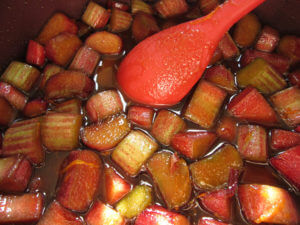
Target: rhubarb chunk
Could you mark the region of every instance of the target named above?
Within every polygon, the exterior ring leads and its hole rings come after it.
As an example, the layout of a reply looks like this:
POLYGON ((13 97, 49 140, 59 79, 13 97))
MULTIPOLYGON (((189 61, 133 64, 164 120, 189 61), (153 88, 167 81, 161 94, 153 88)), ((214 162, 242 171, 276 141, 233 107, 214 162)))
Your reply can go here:
POLYGON ((154 110, 153 109, 141 106, 130 106, 128 110, 128 118, 130 121, 131 122, 139 126, 144 128, 149 129, 151 128, 154 114, 154 110))
POLYGON ((107 89, 116 87, 116 78, 115 76, 117 71, 116 66, 117 62, 118 61, 107 58, 109 59, 106 59, 102 60, 102 65, 98 67, 97 72, 97 83, 101 89, 102 88, 107 89))
POLYGON ((186 118, 203 127, 208 128, 212 127, 221 107, 226 96, 226 92, 224 90, 217 87, 209 82, 202 80, 198 85, 190 101, 184 114, 186 118))
POLYGON ((223 37, 219 43, 218 46, 221 51, 224 58, 225 59, 230 59, 234 57, 239 55, 239 50, 235 43, 232 39, 231 35, 227 32, 223 37))
POLYGON ((297 88, 300 88, 300 70, 295 70, 297 71, 294 71, 288 75, 288 78, 291 84, 299 87, 297 88))
POLYGON ((290 131, 278 129, 275 129, 271 131, 271 140, 270 144, 272 148, 278 150, 287 149, 294 146, 299 145, 300 145, 300 134, 290 131))
POLYGON ((60 103, 56 104, 54 110, 54 111, 64 113, 66 113, 81 114, 81 104, 82 104, 81 100, 77 99, 73 99, 60 103))
POLYGON ((27 117, 35 117, 41 115, 45 113, 47 109, 47 102, 42 99, 34 99, 34 100, 27 102, 27 103, 23 110, 23 114, 27 117))
POLYGON ((291 63, 294 64, 298 63, 300 60, 300 38, 296 36, 288 35, 286 35, 280 39, 278 46, 277 51, 281 54, 288 57, 289 58, 291 63))
POLYGON ((99 5, 94 2, 90 1, 85 11, 82 16, 82 21, 83 21, 87 24, 96 29, 104 27, 107 23, 110 16, 110 14, 106 9, 99 5))
POLYGON ((82 119, 80 115, 69 113, 50 113, 45 115, 42 122, 41 131, 42 140, 43 144, 48 150, 53 151, 67 151, 75 149, 79 146, 79 138, 80 128, 82 123, 82 119))
POLYGON ((44 68, 43 73, 43 74, 40 84, 40 89, 43 90, 44 90, 45 85, 46 83, 49 79, 51 77, 60 72, 64 71, 65 70, 61 67, 54 64, 46 64, 48 65, 44 68))
POLYGON ((158 148, 158 144, 154 140, 141 131, 135 130, 129 133, 117 146, 114 150, 112 154, 112 158, 125 172, 131 176, 136 176, 139 172, 142 166, 146 161, 158 148))
POLYGON ((198 2, 198 6, 201 10, 204 15, 208 14, 216 8, 219 4, 219 0, 199 0, 198 2))
POLYGON ((241 207, 244 214, 248 221, 257 224, 263 223, 282 224, 297 224, 299 221, 296 207, 294 204, 293 200, 287 191, 283 189, 276 187, 267 185, 249 184, 244 185, 240 185, 238 189, 238 195, 241 207))
POLYGON ((151 15, 152 13, 153 15, 153 10, 151 6, 152 5, 150 5, 146 3, 142 0, 132 0, 131 3, 131 13, 134 14, 138 13, 139 12, 143 12, 151 15))
POLYGON ((23 110, 23 109, 25 106, 27 101, 27 97, 22 93, 15 88, 9 84, 2 82, 0 82, 0 96, 5 98, 10 104, 18 110, 23 110))
POLYGON ((230 224, 223 223, 216 220, 212 218, 206 217, 201 217, 203 218, 199 218, 201 219, 199 220, 197 225, 228 225, 230 224))
POLYGON ((26 62, 30 64, 32 64, 38 66, 43 66, 45 62, 45 52, 44 47, 37 42, 30 40, 28 44, 26 58, 26 62))
POLYGON ((0 97, 0 125, 3 126, 7 126, 15 119, 16 113, 14 109, 12 107, 5 99, 6 98, 0 97))
POLYGON ((132 22, 132 18, 131 14, 122 10, 115 8, 112 11, 109 27, 110 31, 115 32, 122 32, 128 30, 130 27, 132 22))
POLYGON ((108 118, 101 122, 85 127, 81 135, 83 143, 87 146, 96 150, 101 151, 113 148, 130 132, 130 125, 128 121, 123 114, 122 115, 114 116, 108 118))
POLYGON ((56 196, 61 205, 68 209, 81 212, 86 211, 96 195, 97 190, 99 186, 100 177, 102 170, 102 163, 98 155, 92 151, 86 150, 82 151, 78 150, 76 151, 72 151, 63 162, 61 166, 60 173, 60 180, 56 196))
POLYGON ((218 136, 222 139, 230 142, 233 143, 236 137, 237 129, 237 123, 234 118, 233 118, 229 116, 223 116, 219 121, 217 127, 216 132, 218 136))
POLYGON ((169 152, 160 152, 153 155, 149 161, 147 162, 146 167, 155 183, 158 187, 161 194, 167 206, 172 209, 177 209, 182 206, 186 204, 190 199, 192 188, 189 171, 187 164, 184 159, 179 158, 176 154, 172 154, 169 152))
POLYGON ((272 52, 276 47, 279 41, 280 36, 278 31, 269 26, 264 26, 259 36, 255 46, 256 49, 261 51, 268 52, 272 52))
POLYGON ((172 137, 177 133, 181 131, 184 131, 186 127, 185 121, 176 114, 170 111, 166 110, 163 110, 159 111, 154 121, 151 131, 152 135, 161 143, 164 145, 169 145, 171 142, 172 137))
POLYGON ((177 15, 183 14, 183 13, 187 12, 188 8, 188 6, 185 0, 159 0, 155 5, 156 10, 157 10, 162 17, 165 18, 173 17, 177 15))

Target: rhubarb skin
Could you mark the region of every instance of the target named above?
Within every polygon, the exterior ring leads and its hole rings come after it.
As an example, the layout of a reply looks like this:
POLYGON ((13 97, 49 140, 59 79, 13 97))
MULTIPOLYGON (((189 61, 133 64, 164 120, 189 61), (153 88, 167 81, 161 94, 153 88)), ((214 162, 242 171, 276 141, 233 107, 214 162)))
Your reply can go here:
POLYGON ((148 4, 142 0, 132 0, 131 3, 131 13, 133 14, 137 14, 135 13, 141 12, 146 13, 150 15, 153 14, 154 10, 153 10, 151 5, 149 4, 148 4))
POLYGON ((258 50, 266 52, 272 52, 276 47, 279 41, 280 37, 279 32, 271 27, 269 26, 264 26, 261 32, 255 45, 255 48, 258 50))
POLYGON ((64 71, 65 70, 61 67, 57 65, 53 64, 47 64, 44 69, 43 72, 42 78, 40 84, 39 88, 41 89, 39 90, 44 90, 44 88, 46 84, 46 83, 49 79, 51 77, 60 72, 64 71))
POLYGON ((288 75, 288 78, 291 84, 299 87, 297 88, 300 88, 300 70, 295 70, 297 71, 294 71, 288 75))
POLYGON ((105 26, 107 23, 109 19, 110 15, 109 11, 104 8, 101 6, 93 2, 89 2, 89 3, 84 12, 81 19, 87 24, 95 29, 101 28, 105 26))
POLYGON ((217 45, 217 48, 216 48, 212 57, 210 61, 209 65, 212 65, 222 60, 223 59, 223 55, 221 50, 217 45))
POLYGON ((187 218, 181 214, 170 211, 158 205, 154 205, 148 207, 142 212, 139 214, 135 221, 135 225, 146 225, 144 224, 151 225, 164 225, 168 224, 173 225, 190 225, 190 224, 187 218))
POLYGON ((295 64, 299 62, 300 60, 300 38, 296 36, 288 35, 284 35, 280 40, 277 48, 277 52, 289 58, 291 64, 295 64))
POLYGON ((176 16, 184 13, 187 12, 188 8, 188 6, 185 0, 160 0, 154 5, 156 9, 163 18, 168 18, 176 16))
POLYGON ((270 144, 272 149, 280 150, 287 149, 294 146, 299 145, 300 145, 300 134, 295 132, 284 130, 279 129, 275 129, 271 131, 271 139, 270 144))
POLYGON ((134 106, 130 106, 128 110, 128 118, 132 123, 137 125, 141 127, 146 129, 150 129, 151 128, 154 115, 154 110, 151 108, 147 108, 147 107, 132 105, 134 106))
POLYGON ((203 217, 200 219, 199 220, 197 225, 228 225, 230 224, 220 222, 212 218, 207 217, 203 217))
POLYGON ((3 126, 7 126, 15 119, 16 115, 16 113, 12 106, 7 102, 5 98, 1 97, 0 98, 0 125, 3 126))
POLYGON ((229 59, 235 57, 233 56, 238 56, 240 53, 238 48, 233 40, 231 36, 227 31, 220 41, 218 45, 218 46, 221 51, 224 58, 225 59, 229 59))
POLYGON ((66 157, 61 166, 60 171, 59 185, 58 186, 56 197, 60 204, 66 208, 72 210, 82 212, 87 210, 90 204, 91 204, 97 193, 99 186, 100 177, 102 172, 102 164, 101 160, 97 154, 91 151, 87 150, 76 150, 78 151, 73 151, 66 157))
POLYGON ((187 164, 184 159, 180 158, 175 154, 168 152, 160 152, 153 155, 146 165, 147 170, 150 174, 155 183, 158 187, 161 194, 168 208, 173 209, 177 209, 182 206, 186 204, 190 199, 192 188, 189 171, 187 164))
POLYGON ((218 122, 218 123, 216 131, 218 137, 231 143, 233 143, 236 137, 237 131, 237 121, 233 118, 229 116, 223 116, 218 122))
POLYGON ((30 64, 32 64, 38 66, 43 66, 45 62, 45 51, 44 47, 37 42, 32 40, 30 40, 28 44, 26 58, 26 62, 30 64))
POLYGON ((240 185, 238 189, 238 196, 242 211, 247 219, 249 221, 256 224, 264 223, 285 224, 298 224, 299 220, 297 210, 292 198, 287 191, 281 188, 276 187, 267 185, 251 184, 246 184, 244 185, 240 185))
POLYGON ((47 102, 42 99, 34 99, 34 100, 27 102, 27 103, 23 110, 23 115, 27 117, 35 117, 41 115, 45 113, 47 109, 47 102))
POLYGON ((99 87, 105 89, 116 88, 116 77, 115 77, 117 70, 116 68, 117 62, 118 61, 114 60, 108 58, 102 60, 102 65, 98 67, 97 72, 97 83, 99 87))
POLYGON ((3 82, 0 82, 0 96, 5 98, 12 106, 18 110, 23 110, 23 109, 25 106, 28 99, 26 96, 11 85, 7 83, 3 82))
POLYGON ((61 103, 56 104, 54 110, 54 111, 62 113, 66 113, 81 114, 81 107, 82 103, 81 100, 77 99, 72 99, 61 103))
POLYGON ((129 29, 131 25, 133 19, 131 14, 122 10, 115 8, 113 8, 112 11, 109 27, 109 30, 112 32, 118 33, 119 32, 123 32, 129 29))
MULTIPOLYGON (((111 9, 116 8, 124 11, 128 11, 129 10, 129 6, 130 2, 129 0, 124 0, 120 1, 114 0, 108 0, 107 3, 107 8, 111 9)), ((132 2, 131 4, 133 4, 132 2)))

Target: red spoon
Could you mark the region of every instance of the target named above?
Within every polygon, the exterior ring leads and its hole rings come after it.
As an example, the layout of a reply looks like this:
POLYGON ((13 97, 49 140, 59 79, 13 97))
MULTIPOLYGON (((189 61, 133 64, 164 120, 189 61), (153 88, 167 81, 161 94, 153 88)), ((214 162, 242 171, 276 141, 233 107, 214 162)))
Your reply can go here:
POLYGON ((137 45, 125 58, 120 65, 117 77, 120 87, 127 96, 136 102, 148 105, 154 106, 173 105, 179 102, 190 90, 199 79, 209 62, 220 40, 229 28, 242 17, 266 0, 228 0, 217 8, 207 16, 178 25, 162 31, 146 39, 137 45))

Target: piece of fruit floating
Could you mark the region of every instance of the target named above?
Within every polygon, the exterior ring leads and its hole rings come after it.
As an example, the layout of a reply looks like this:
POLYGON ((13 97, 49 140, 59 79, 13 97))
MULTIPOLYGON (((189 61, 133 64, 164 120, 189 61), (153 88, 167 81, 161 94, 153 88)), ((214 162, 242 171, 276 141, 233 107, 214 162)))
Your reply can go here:
POLYGON ((101 32, 96 32, 91 35, 87 38, 85 42, 86 44, 87 45, 101 54, 110 54, 108 55, 114 54, 118 54, 121 52, 122 48, 122 40, 118 35, 105 31, 99 31, 101 32))
POLYGON ((24 156, 20 155, 14 155, 16 156, 12 156, 0 159, 0 188, 1 192, 24 192, 30 180, 32 172, 32 167, 30 163, 24 156))
POLYGON ((290 64, 289 59, 286 57, 285 56, 274 53, 271 53, 259 51, 251 49, 247 49, 244 53, 241 58, 241 64, 243 67, 247 65, 257 58, 261 58, 268 62, 270 65, 280 73, 283 74, 288 71, 290 64))
POLYGON ((48 59, 61 66, 66 66, 71 60, 75 54, 77 50, 81 47, 82 43, 82 42, 75 34, 65 33, 61 33, 48 41, 45 46, 46 56, 48 59))
POLYGON ((241 157, 239 153, 234 146, 230 145, 231 144, 226 144, 219 149, 214 153, 206 158, 200 160, 189 165, 191 171, 192 177, 194 184, 197 188, 204 189, 213 189, 225 185, 228 180, 230 173, 230 169, 235 169, 240 170, 243 166, 243 162, 241 157))
POLYGON ((92 207, 89 211, 85 216, 85 221, 86 221, 88 225, 103 225, 107 224, 112 225, 125 225, 125 219, 116 211, 112 208, 106 205, 102 202, 100 200, 96 200, 92 207))
POLYGON ((208 14, 212 11, 220 4, 219 1, 220 0, 199 0, 198 2, 198 6, 204 15, 208 14))
POLYGON ((300 50, 299 52, 300 46, 300 38, 296 36, 290 35, 284 35, 280 40, 277 48, 277 52, 289 58, 291 63, 294 64, 298 63, 300 60, 300 50))
POLYGON ((93 149, 100 151, 110 149, 116 146, 130 131, 130 126, 129 122, 124 115, 117 115, 108 118, 100 122, 85 127, 81 135, 82 140, 85 145, 93 149))
POLYGON ((151 131, 151 134, 161 143, 166 146, 170 144, 171 142, 172 137, 177 133, 185 130, 186 126, 185 122, 181 117, 174 113, 170 111, 163 109, 164 110, 160 110, 155 118, 151 131))
POLYGON ((107 23, 109 19, 110 15, 110 14, 106 9, 99 5, 94 2, 90 1, 87 6, 81 18, 85 23, 96 29, 104 27, 107 23))
POLYGON ((39 88, 42 90, 43 90, 45 86, 47 81, 53 76, 58 73, 63 71, 65 70, 61 67, 57 65, 53 64, 47 64, 44 69, 42 75, 42 77, 39 88))
POLYGON ((124 11, 128 11, 130 2, 129 0, 121 1, 121 2, 117 0, 108 0, 107 3, 107 8, 111 9, 116 8, 124 11))
POLYGON ((216 133, 205 131, 198 131, 194 132, 184 132, 178 133, 173 136, 171 140, 171 147, 182 154, 191 159, 196 159, 206 154, 215 141, 217 137, 216 133))
POLYGON ((300 145, 300 134, 295 132, 285 130, 277 129, 273 129, 271 132, 271 139, 270 144, 272 149, 281 150, 285 149, 298 145, 300 145))
POLYGON ((276 47, 278 43, 280 38, 279 33, 278 31, 269 26, 264 26, 261 32, 255 45, 255 48, 258 50, 266 52, 272 52, 276 47))
POLYGON ((111 10, 113 11, 112 12, 111 17, 109 25, 109 30, 112 32, 122 32, 127 30, 130 28, 132 21, 132 15, 129 13, 119 9, 115 8, 111 10))
POLYGON ((45 50, 43 46, 37 42, 32 40, 30 40, 28 44, 26 56, 26 61, 28 64, 32 64, 38 66, 43 66, 45 62, 45 50))
POLYGON ((20 223, 24 224, 28 223, 37 222, 40 218, 42 214, 43 210, 43 199, 42 194, 39 193, 37 194, 26 193, 18 196, 16 195, 0 195, 0 224, 9 224, 20 223))
POLYGON ((47 208, 44 213, 37 225, 71 225, 69 224, 76 225, 83 225, 84 223, 76 214, 62 207, 55 199, 47 208))
POLYGON ((289 181, 294 185, 296 186, 299 191, 300 189, 300 175, 299 177, 300 171, 300 145, 293 147, 270 159, 270 164, 285 177, 289 181))
POLYGON ((155 18, 151 15, 144 12, 138 12, 135 16, 132 25, 132 34, 135 40, 139 42, 140 41, 141 41, 147 37, 159 31, 160 29, 157 24, 155 18))
POLYGON ((230 224, 220 222, 212 218, 208 217, 204 217, 200 218, 197 225, 228 225, 230 224))
POLYGON ((233 36, 235 43, 241 47, 248 47, 252 45, 255 41, 260 31, 261 27, 261 25, 256 15, 251 13, 248 14, 238 21, 234 29, 233 36))
POLYGON ((215 120, 220 110, 224 100, 226 96, 226 92, 222 89, 216 86, 209 82, 202 80, 198 85, 184 113, 184 117, 201 126, 205 128, 209 128, 213 126, 215 120))
POLYGON ((134 14, 138 13, 139 12, 143 12, 149 14, 153 14, 153 10, 151 6, 152 5, 150 5, 146 3, 142 0, 132 0, 131 3, 131 13, 134 14))
POLYGON ((287 191, 281 188, 276 187, 267 185, 251 184, 247 184, 243 185, 240 185, 238 189, 238 196, 241 208, 247 220, 253 223, 258 224, 262 223, 287 224, 295 224, 299 221, 296 207, 294 204, 293 200, 287 191))
POLYGON ((95 51, 87 46, 83 46, 78 50, 69 67, 70 70, 78 70, 85 73, 90 76, 92 75, 100 59, 100 55, 95 51))
POLYGON ((54 110, 55 112, 66 113, 81 114, 81 107, 82 103, 81 100, 77 99, 73 99, 60 103, 56 104, 54 110))
POLYGON ((299 87, 297 88, 300 88, 300 70, 298 70, 291 72, 288 76, 288 78, 291 84, 299 87))
POLYGON ((173 17, 184 13, 187 12, 188 8, 188 6, 185 0, 159 0, 154 6, 161 16, 161 17, 166 18, 173 17))
POLYGON ((15 119, 16 115, 16 113, 12 106, 8 103, 6 99, 2 97, 0 97, 0 125, 3 126, 7 126, 15 119))
POLYGON ((139 172, 142 166, 152 155, 158 148, 158 145, 153 139, 143 132, 138 130, 133 130, 120 142, 114 150, 111 156, 114 161, 128 174, 131 176, 136 176, 139 172))
POLYGON ((109 167, 104 169, 104 182, 103 186, 104 190, 103 189, 106 202, 110 204, 111 205, 115 204, 117 202, 128 193, 129 193, 131 189, 131 185, 123 178, 119 175, 117 174, 113 168, 109 167))
POLYGON ((45 44, 51 39, 59 34, 63 32, 67 32, 72 34, 76 34, 78 30, 78 28, 76 24, 70 19, 65 15, 61 13, 55 13, 50 19, 44 27, 37 38, 37 41, 41 43, 41 44, 45 44))
POLYGON ((135 221, 135 225, 164 225, 168 224, 173 225, 190 225, 188 219, 184 216, 178 213, 173 212, 166 209, 161 206, 157 205, 153 205, 148 207, 143 211, 139 214, 135 221))
POLYGON ((28 101, 23 110, 23 115, 27 117, 35 117, 41 115, 45 113, 47 109, 47 102, 42 99, 35 99, 30 101, 28 101))
POLYGON ((148 186, 144 185, 136 185, 133 190, 127 194, 124 198, 119 201, 116 206, 117 211, 123 216, 129 219, 130 219, 137 216, 138 215, 146 208, 150 205, 151 205, 153 200, 152 193, 152 188, 148 186))
POLYGON ((233 93, 238 90, 237 89, 235 85, 234 78, 234 77, 231 71, 224 66, 222 65, 218 65, 211 67, 206 70, 204 77, 206 80, 211 82, 224 89, 230 93, 233 93))
POLYGON ((266 162, 268 154, 267 149, 267 135, 266 131, 262 126, 256 125, 240 125, 238 128, 237 138, 237 142, 238 150, 243 158, 247 160, 258 162, 266 162))
POLYGON ((253 122, 265 125, 273 125, 278 123, 277 117, 275 112, 273 109, 265 99, 254 87, 248 87, 234 97, 227 106, 228 112, 235 117, 248 122, 253 122))
POLYGON ((148 108, 143 106, 132 105, 134 106, 130 106, 128 110, 128 117, 129 121, 141 127, 146 129, 150 129, 151 128, 154 114, 154 110, 152 108, 148 108))
POLYGON ((104 91, 97 93, 89 98, 86 104, 86 109, 87 115, 90 121, 92 122, 96 122, 101 120, 118 113, 122 111, 123 107, 120 96, 116 90, 106 90, 108 91, 104 91))
POLYGON ((293 127, 299 124, 300 122, 300 89, 295 86, 294 87, 290 87, 274 94, 270 98, 281 118, 288 126, 293 127))
POLYGON ((56 198, 62 206, 71 210, 83 212, 86 211, 96 195, 99 185, 100 178, 102 171, 102 164, 101 160, 97 154, 92 151, 88 150, 77 150, 71 152, 65 159, 62 164, 60 170, 60 175, 56 198))
POLYGON ((47 82, 44 89, 45 97, 47 99, 51 99, 70 98, 75 97, 84 98, 88 97, 90 93, 94 90, 94 81, 88 77, 88 76, 81 72, 77 71, 63 71, 51 77, 47 82))
POLYGON ((192 188, 189 171, 187 164, 184 159, 180 158, 177 154, 173 154, 169 152, 160 152, 155 154, 150 158, 146 164, 147 171, 149 172, 154 182, 157 186, 168 208, 173 209, 177 209, 182 206, 186 204, 190 199, 192 188))
POLYGON ((1 80, 8 83, 25 92, 28 92, 33 86, 39 77, 40 76, 40 72, 34 67, 24 63, 16 61, 12 61, 9 65, 4 72, 1 77, 1 80))
POLYGON ((4 156, 8 156, 18 154, 23 154, 34 164, 41 164, 44 160, 44 152, 42 147, 40 129, 41 126, 39 118, 35 118, 33 119, 25 120, 14 122, 6 131, 3 140, 3 146, 2 153, 4 156))
POLYGON ((223 58, 223 55, 221 49, 218 47, 217 47, 213 55, 209 64, 210 65, 212 65, 219 61, 223 58))
POLYGON ((100 88, 108 89, 111 88, 115 88, 116 86, 116 78, 115 76, 117 71, 115 66, 117 62, 116 60, 107 59, 103 59, 102 62, 101 66, 98 67, 97 72, 97 83, 100 88))
POLYGON ((230 59, 234 57, 234 56, 238 56, 240 53, 238 48, 232 38, 230 34, 227 32, 220 41, 218 45, 218 46, 222 53, 224 59, 230 59))
POLYGON ((237 76, 236 74, 238 86, 242 88, 244 88, 250 85, 254 87, 264 94, 271 94, 277 91, 281 90, 287 86, 287 84, 283 77, 274 69, 272 67, 268 62, 261 58, 256 58, 258 59, 255 59, 249 64, 237 72, 237 76))
POLYGON ((218 122, 216 130, 217 136, 222 139, 231 143, 233 143, 236 137, 237 131, 237 121, 233 118, 229 116, 226 115, 222 117, 218 122))
POLYGON ((41 132, 42 142, 45 147, 50 151, 67 151, 75 149, 79 146, 79 140, 80 128, 82 124, 82 119, 81 115, 70 113, 49 113, 43 117, 41 125, 41 132))

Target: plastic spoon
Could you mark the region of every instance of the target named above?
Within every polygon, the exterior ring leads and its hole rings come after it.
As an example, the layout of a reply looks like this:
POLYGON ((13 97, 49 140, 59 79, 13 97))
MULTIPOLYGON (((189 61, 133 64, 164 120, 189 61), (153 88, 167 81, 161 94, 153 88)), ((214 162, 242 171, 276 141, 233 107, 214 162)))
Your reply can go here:
POLYGON ((212 12, 204 17, 178 25, 162 31, 144 40, 129 52, 120 65, 117 77, 120 87, 127 96, 138 103, 154 106, 173 105, 179 102, 190 90, 199 79, 209 62, 220 40, 229 28, 242 17, 266 0, 228 0, 218 7, 212 12))

